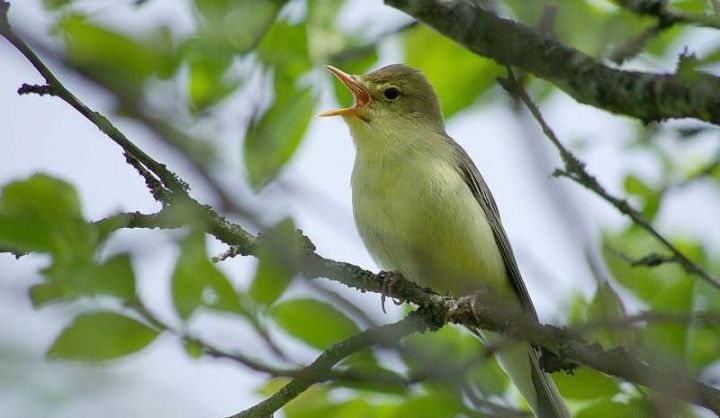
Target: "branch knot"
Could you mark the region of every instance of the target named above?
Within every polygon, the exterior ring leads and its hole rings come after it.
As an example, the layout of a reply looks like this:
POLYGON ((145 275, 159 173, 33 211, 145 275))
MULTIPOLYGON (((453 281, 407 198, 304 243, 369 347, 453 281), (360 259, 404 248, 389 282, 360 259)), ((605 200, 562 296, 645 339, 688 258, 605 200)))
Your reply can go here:
POLYGON ((56 89, 52 86, 48 84, 39 85, 23 83, 17 91, 19 95, 33 94, 37 94, 41 96, 48 95, 54 96, 57 95, 56 89))

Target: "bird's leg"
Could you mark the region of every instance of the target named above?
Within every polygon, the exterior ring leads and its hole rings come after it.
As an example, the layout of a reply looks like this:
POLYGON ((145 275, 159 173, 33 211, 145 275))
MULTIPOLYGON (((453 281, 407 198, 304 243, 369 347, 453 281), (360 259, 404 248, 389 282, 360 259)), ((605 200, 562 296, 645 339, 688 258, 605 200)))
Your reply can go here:
MULTIPOLYGON (((376 275, 382 282, 381 306, 383 313, 387 314, 385 307, 385 303, 386 295, 392 291, 396 278, 393 272, 386 271, 382 271, 376 275)), ((401 304, 402 302, 399 303, 393 299, 393 302, 397 305, 401 304)))

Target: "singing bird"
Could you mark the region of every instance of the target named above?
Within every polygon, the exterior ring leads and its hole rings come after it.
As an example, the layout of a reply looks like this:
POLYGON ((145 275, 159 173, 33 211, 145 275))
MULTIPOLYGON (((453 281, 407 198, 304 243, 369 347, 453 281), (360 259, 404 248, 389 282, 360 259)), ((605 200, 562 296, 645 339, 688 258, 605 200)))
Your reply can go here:
MULTIPOLYGON (((355 102, 352 107, 324 112, 319 116, 341 116, 348 126, 356 149, 356 157, 352 174, 352 197, 355 222, 367 250, 382 268, 400 273, 405 277, 438 292, 460 296, 470 294, 481 288, 489 290, 513 311, 536 315, 502 224, 497 206, 489 189, 475 165, 463 148, 446 133, 439 101, 431 85, 420 71, 404 64, 393 64, 364 75, 351 75, 331 66, 325 66, 354 94, 355 102)), ((536 416, 542 418, 571 417, 552 379, 540 369, 536 348, 520 342, 496 353, 501 366, 527 401, 536 416)), ((498 337, 491 332, 472 330, 487 341, 498 337)))

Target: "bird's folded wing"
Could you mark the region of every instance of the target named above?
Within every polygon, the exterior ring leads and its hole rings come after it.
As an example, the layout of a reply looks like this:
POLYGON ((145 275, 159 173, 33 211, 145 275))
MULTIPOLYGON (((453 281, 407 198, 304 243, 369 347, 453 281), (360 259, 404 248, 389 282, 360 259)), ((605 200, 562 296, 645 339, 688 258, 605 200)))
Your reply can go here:
POLYGON ((455 150, 455 166, 463 178, 481 207, 492 229, 496 243, 499 249, 507 271, 508 278, 524 309, 536 316, 535 310, 523 280, 510 244, 501 222, 499 211, 490 190, 472 160, 461 146, 449 137, 447 139, 455 150))

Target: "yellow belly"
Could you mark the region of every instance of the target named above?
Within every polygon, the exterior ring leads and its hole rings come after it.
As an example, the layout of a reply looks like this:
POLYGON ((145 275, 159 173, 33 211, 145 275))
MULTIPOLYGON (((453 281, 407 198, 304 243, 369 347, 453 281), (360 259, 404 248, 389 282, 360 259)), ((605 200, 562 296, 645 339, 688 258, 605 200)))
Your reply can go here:
POLYGON ((461 176, 446 162, 428 155, 404 156, 391 162, 366 159, 359 154, 353 174, 353 203, 355 220, 362 238, 369 252, 383 269, 400 272, 409 279, 442 293, 466 294, 484 285, 493 287, 504 293, 511 290, 507 282, 504 264, 491 229, 481 208, 461 176))

